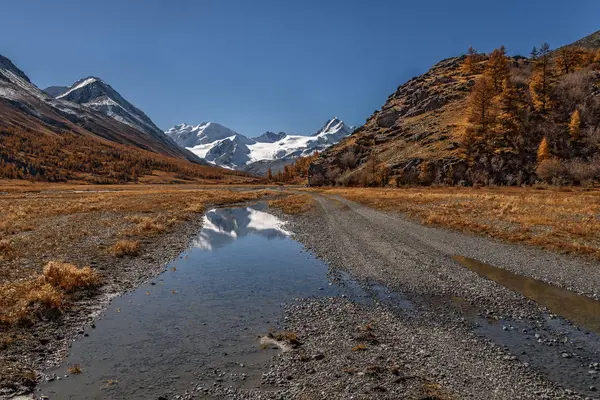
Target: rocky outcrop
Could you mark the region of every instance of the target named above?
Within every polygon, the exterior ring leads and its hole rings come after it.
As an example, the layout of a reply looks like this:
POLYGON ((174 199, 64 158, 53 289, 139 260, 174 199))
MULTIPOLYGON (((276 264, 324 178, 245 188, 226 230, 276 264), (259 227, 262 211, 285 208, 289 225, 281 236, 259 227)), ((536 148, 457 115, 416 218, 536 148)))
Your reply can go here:
POLYGON ((456 57, 441 61, 424 74, 409 80, 390 95, 382 108, 371 115, 362 127, 358 128, 351 136, 323 152, 319 158, 309 168, 309 184, 317 186, 337 183, 355 185, 368 184, 373 163, 390 171, 390 181, 407 177, 419 177, 424 181, 435 180, 456 183, 460 181, 465 170, 458 153, 457 134, 462 120, 466 98, 474 81, 460 73, 463 57, 456 57))

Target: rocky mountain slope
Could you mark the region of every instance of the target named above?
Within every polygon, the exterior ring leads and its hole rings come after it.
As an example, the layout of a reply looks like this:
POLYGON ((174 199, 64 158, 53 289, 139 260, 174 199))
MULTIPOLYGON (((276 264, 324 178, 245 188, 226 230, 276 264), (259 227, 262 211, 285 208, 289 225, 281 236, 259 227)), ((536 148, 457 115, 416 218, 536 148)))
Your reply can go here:
MULTIPOLYGON (((26 75, 7 58, 0 55, 0 117, 0 128, 14 128, 50 131, 56 133, 67 131, 96 136, 118 143, 132 146, 167 156, 200 162, 196 156, 178 146, 161 132, 146 116, 121 97, 117 92, 105 84, 100 85, 99 80, 94 84, 81 87, 71 86, 69 95, 62 94, 55 98, 35 86, 26 75)), ((57 93, 61 91, 53 88, 50 92, 57 93)))
POLYGON ((6 57, 0 56, 0 178, 37 180, 53 182, 78 181, 95 183, 156 182, 179 182, 192 181, 204 183, 231 181, 245 182, 250 179, 243 173, 207 165, 195 155, 177 145, 165 135, 140 111, 132 106, 110 87, 97 79, 84 85, 80 82, 72 87, 48 89, 56 98, 41 90, 32 83, 29 78, 6 57))
POLYGON ((269 168, 273 168, 277 171, 293 161, 297 157, 309 155, 316 151, 321 151, 351 134, 352 128, 346 125, 339 118, 331 118, 324 126, 311 136, 289 135, 283 132, 267 132, 255 138, 249 138, 217 123, 211 122, 205 122, 196 126, 185 124, 176 125, 164 133, 170 137, 181 147, 188 149, 199 157, 215 165, 236 169, 250 171, 256 174, 264 174, 269 168))
POLYGON ((383 162, 392 170, 410 168, 427 161, 439 164, 442 169, 459 162, 457 151, 458 147, 455 138, 462 124, 466 99, 473 81, 460 75, 461 56, 444 60, 433 66, 426 74, 414 78, 397 88, 388 98, 382 108, 371 115, 364 125, 355 130, 353 134, 323 152, 321 156, 311 167, 309 173, 312 184, 329 183, 340 178, 351 184, 359 182, 361 172, 369 167, 367 161, 372 157, 376 158, 378 164, 383 162))
MULTIPOLYGON (((331 184, 352 185, 379 185, 368 181, 370 176, 385 172, 381 179, 392 183, 396 180, 409 183, 432 182, 455 184, 469 181, 472 177, 466 177, 469 166, 461 148, 461 140, 468 125, 469 96, 490 59, 487 54, 479 54, 476 65, 478 73, 465 73, 463 66, 466 56, 455 57, 442 60, 421 76, 415 77, 400 86, 387 99, 383 106, 368 117, 364 125, 356 129, 353 134, 327 149, 309 168, 309 182, 313 185, 331 184)), ((531 131, 538 143, 549 128, 554 134, 558 153, 561 146, 563 131, 568 135, 566 110, 573 112, 574 103, 556 101, 558 115, 544 116, 533 109, 529 88, 534 60, 516 56, 507 58, 507 68, 527 112, 519 116, 522 129, 531 131)), ((595 64, 591 61, 586 67, 587 74, 564 78, 561 61, 556 60, 557 78, 553 96, 560 97, 561 87, 577 84, 584 85, 588 78, 593 82, 595 64)), ((568 46, 583 49, 588 52, 584 57, 594 57, 594 49, 600 48, 600 30, 568 46)), ((576 107, 588 108, 588 120, 581 123, 591 132, 596 122, 591 106, 582 104, 576 107)), ((589 86, 579 88, 581 93, 594 93, 595 88, 589 86)), ((518 181, 517 177, 503 177, 505 182, 518 181)), ((552 53, 550 57, 559 57, 560 49, 552 53)), ((529 180, 534 172, 528 171, 529 180)), ((569 53, 568 57, 574 57, 575 53, 569 53)))

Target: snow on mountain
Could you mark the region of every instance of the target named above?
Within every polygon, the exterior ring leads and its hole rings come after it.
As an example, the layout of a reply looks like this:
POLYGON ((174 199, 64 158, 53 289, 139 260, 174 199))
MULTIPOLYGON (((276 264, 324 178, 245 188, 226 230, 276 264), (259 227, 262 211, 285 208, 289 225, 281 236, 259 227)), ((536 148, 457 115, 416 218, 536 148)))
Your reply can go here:
POLYGON ((145 114, 124 99, 108 85, 97 78, 86 78, 69 87, 50 87, 46 93, 33 84, 28 77, 7 58, 0 54, 0 126, 25 126, 31 129, 42 128, 57 131, 69 131, 92 134, 119 143, 133 146, 165 155, 182 158, 196 162, 201 162, 198 157, 186 150, 181 148, 161 131, 145 114))
POLYGON ((177 144, 191 151, 199 157, 204 159, 215 165, 236 169, 247 169, 252 163, 277 160, 291 160, 298 157, 312 154, 338 142, 343 138, 351 134, 353 128, 346 126, 339 118, 331 118, 321 129, 311 136, 295 135, 289 135, 283 132, 267 132, 255 138, 249 138, 217 123, 205 122, 196 126, 185 124, 176 125, 164 133, 171 137, 177 144))
POLYGON ((116 120, 156 137, 162 136, 162 130, 156 126, 148 116, 139 109, 131 104, 109 85, 99 78, 95 77, 87 77, 76 82, 65 91, 56 96, 56 99, 63 100, 86 106, 111 117, 116 120))

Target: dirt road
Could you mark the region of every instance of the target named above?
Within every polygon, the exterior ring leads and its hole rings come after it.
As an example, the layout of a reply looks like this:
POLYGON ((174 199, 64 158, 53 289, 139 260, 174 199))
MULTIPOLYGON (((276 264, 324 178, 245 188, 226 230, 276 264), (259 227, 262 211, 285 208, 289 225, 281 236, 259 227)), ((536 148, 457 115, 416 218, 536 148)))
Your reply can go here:
MULTIPOLYGON (((357 322, 379 321, 392 349, 378 354, 386 360, 392 354, 400 360, 410 358, 410 372, 422 377, 428 376, 458 398, 537 398, 541 397, 597 398, 600 353, 599 318, 600 268, 593 262, 577 258, 417 224, 398 214, 381 212, 338 197, 315 196, 316 207, 313 213, 291 217, 291 225, 297 239, 327 262, 337 272, 346 271, 353 277, 386 289, 388 301, 381 300, 375 309, 361 309, 354 304, 330 304, 314 301, 290 308, 290 327, 308 336, 312 344, 339 342, 339 337, 355 337, 357 322), (472 260, 491 264, 477 272, 467 267, 472 260), (456 256, 468 257, 463 264, 454 260, 456 256), (579 326, 575 327, 562 317, 577 321, 579 326)), ((311 382, 296 383, 296 390, 303 394, 341 390, 327 371, 333 368, 329 366, 311 375, 311 382)), ((346 355, 335 344, 330 346, 328 358, 339 368, 344 369, 346 355)))

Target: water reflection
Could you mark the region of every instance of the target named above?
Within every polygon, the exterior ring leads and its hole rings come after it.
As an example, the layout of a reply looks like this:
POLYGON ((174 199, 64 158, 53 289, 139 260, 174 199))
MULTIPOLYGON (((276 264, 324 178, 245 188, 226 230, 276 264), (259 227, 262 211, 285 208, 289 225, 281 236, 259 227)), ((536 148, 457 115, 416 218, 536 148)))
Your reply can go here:
POLYGON ((209 210, 205 215, 203 221, 203 227, 197 238, 192 243, 193 247, 210 251, 227 245, 237 239, 250 234, 258 234, 268 239, 285 238, 291 233, 283 228, 285 222, 273 215, 263 211, 264 205, 258 204, 259 205, 243 208, 235 208, 213 209, 209 210))

